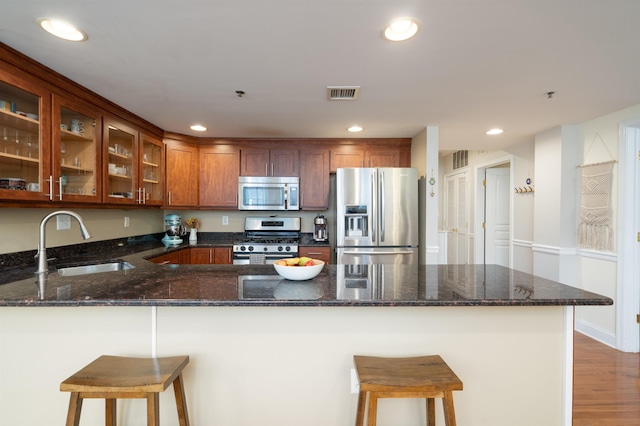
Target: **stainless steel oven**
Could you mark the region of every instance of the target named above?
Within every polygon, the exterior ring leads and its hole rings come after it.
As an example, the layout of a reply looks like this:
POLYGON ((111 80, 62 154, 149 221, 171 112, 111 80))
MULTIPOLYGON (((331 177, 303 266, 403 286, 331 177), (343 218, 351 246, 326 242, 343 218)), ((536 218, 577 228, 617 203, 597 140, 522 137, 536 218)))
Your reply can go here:
POLYGON ((300 225, 301 221, 299 217, 246 217, 245 222, 245 229, 244 240, 233 243, 233 264, 271 264, 280 259, 297 257, 300 234, 300 225))
POLYGON ((240 176, 238 180, 238 210, 269 210, 273 211, 284 210, 299 210, 299 177, 264 177, 240 176))

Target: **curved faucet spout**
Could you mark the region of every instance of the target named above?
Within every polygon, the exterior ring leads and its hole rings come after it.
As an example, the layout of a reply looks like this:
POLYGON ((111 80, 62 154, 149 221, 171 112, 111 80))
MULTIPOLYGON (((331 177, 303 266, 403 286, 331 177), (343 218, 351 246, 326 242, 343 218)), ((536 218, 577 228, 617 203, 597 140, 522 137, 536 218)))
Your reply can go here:
POLYGON ((81 216, 75 212, 66 210, 59 210, 51 213, 44 217, 41 221, 39 229, 39 240, 36 257, 38 258, 38 267, 36 274, 48 274, 48 268, 46 251, 45 232, 47 222, 53 217, 59 215, 68 215, 75 218, 79 223, 82 236, 85 240, 93 237, 86 227, 81 216))

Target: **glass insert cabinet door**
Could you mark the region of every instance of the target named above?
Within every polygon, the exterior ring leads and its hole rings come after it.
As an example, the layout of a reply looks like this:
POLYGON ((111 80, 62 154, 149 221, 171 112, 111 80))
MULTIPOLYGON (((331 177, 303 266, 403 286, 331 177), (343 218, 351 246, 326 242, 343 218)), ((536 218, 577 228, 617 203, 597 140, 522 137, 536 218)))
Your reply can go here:
POLYGON ((108 160, 103 163, 107 166, 103 200, 107 203, 134 204, 138 202, 137 182, 138 132, 129 126, 109 119, 104 119, 104 138, 103 143, 107 151, 105 155, 108 160))
POLYGON ((142 145, 140 160, 141 179, 138 191, 138 204, 162 205, 163 201, 163 183, 164 167, 163 142, 143 134, 141 135, 142 145))
POLYGON ((50 172, 50 139, 48 134, 42 131, 48 124, 48 114, 50 110, 50 97, 48 92, 44 92, 36 86, 14 78, 0 71, 0 198, 12 200, 46 200, 49 195, 47 182, 50 172), (12 85, 1 80, 12 79, 12 85))
POLYGON ((54 96, 53 157, 53 187, 54 199, 59 200, 82 202, 99 202, 101 198, 99 186, 101 169, 100 152, 98 148, 98 143, 100 132, 100 114, 89 106, 54 96))

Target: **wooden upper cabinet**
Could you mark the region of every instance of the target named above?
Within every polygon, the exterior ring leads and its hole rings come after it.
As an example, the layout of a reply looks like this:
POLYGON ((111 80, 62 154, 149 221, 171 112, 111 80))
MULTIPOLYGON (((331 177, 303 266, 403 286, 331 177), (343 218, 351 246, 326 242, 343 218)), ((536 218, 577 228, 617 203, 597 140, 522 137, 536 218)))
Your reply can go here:
POLYGON ((330 157, 328 149, 305 149, 300 151, 300 178, 301 210, 326 210, 329 206, 329 182, 330 174, 329 165, 330 157))
POLYGON ((364 151, 360 148, 356 148, 352 146, 348 146, 344 147, 335 147, 331 149, 330 158, 330 162, 331 172, 336 172, 337 168, 345 168, 364 167, 364 151))
POLYGON ((271 176, 280 176, 284 177, 293 176, 299 176, 299 153, 297 149, 279 149, 277 150, 271 150, 270 154, 271 164, 271 176))
POLYGON ((103 116, 103 158, 107 160, 103 162, 103 202, 111 204, 137 204, 138 175, 139 133, 137 129, 128 123, 112 116, 103 116))
POLYGON ((269 154, 270 150, 266 149, 244 148, 241 151, 241 176, 266 176, 268 175, 270 159, 269 154))
POLYGON ((197 146, 183 142, 170 140, 165 140, 166 158, 166 181, 167 194, 165 201, 165 205, 180 207, 198 206, 199 184, 199 150, 197 146))
POLYGON ((365 167, 400 167, 400 154, 398 150, 366 150, 365 152, 364 161, 365 167))
POLYGON ((161 140, 145 133, 141 133, 140 140, 141 148, 139 158, 139 173, 138 194, 139 204, 163 206, 164 198, 164 145, 161 140))
POLYGON ((54 201, 57 195, 56 188, 60 180, 59 175, 53 177, 51 167, 51 155, 52 151, 50 126, 51 108, 51 93, 42 87, 27 80, 23 80, 3 69, 0 70, 0 199, 27 201, 54 201))
POLYGON ((238 180, 240 164, 240 151, 238 147, 226 146, 204 146, 200 148, 200 187, 199 206, 212 207, 237 208, 237 196, 238 180))
POLYGON ((272 149, 250 148, 242 148, 241 153, 241 176, 299 176, 299 171, 298 167, 299 155, 297 149, 272 149))
POLYGON ((53 182, 58 184, 53 186, 54 199, 61 201, 98 203, 102 201, 102 186, 104 179, 102 165, 102 153, 100 149, 102 122, 101 112, 87 103, 54 94, 53 99, 52 134, 52 160, 53 182))
POLYGON ((410 167, 411 163, 411 158, 410 143, 399 143, 398 140, 390 140, 391 147, 379 147, 364 142, 360 144, 351 144, 343 146, 335 146, 331 147, 331 153, 330 162, 331 172, 336 172, 337 168, 382 167, 410 167))

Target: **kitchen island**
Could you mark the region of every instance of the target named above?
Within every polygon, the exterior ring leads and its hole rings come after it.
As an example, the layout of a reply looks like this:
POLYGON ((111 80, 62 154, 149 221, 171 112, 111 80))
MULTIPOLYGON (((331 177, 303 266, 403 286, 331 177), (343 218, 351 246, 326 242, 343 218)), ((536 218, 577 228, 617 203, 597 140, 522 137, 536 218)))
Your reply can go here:
MULTIPOLYGON (((60 381, 99 355, 151 356, 190 355, 191 362, 184 372, 190 416, 194 425, 350 425, 354 423, 357 395, 352 392, 352 355, 405 356, 440 354, 464 382, 464 391, 454 394, 459 425, 570 425, 573 312, 574 305, 610 305, 611 299, 499 266, 463 265, 417 266, 385 265, 384 280, 373 283, 362 265, 327 265, 317 278, 307 282, 280 281, 270 265, 157 265, 145 260, 167 249, 154 249, 120 257, 135 269, 64 278, 52 270, 43 286, 32 277, 0 286, 0 424, 64 424, 68 395, 58 391, 60 381), (37 404, 39 410, 25 410, 26 405, 37 404)), ((424 425, 424 404, 416 400, 382 400, 379 405, 379 425, 424 425)), ((130 425, 145 425, 144 402, 135 400, 122 402, 120 416, 130 425)), ((103 424, 103 405, 98 401, 85 402, 82 426, 103 424)), ((161 416, 164 425, 178 424, 170 391, 161 396, 161 416)), ((441 418, 441 406, 437 403, 437 415, 441 418)))

